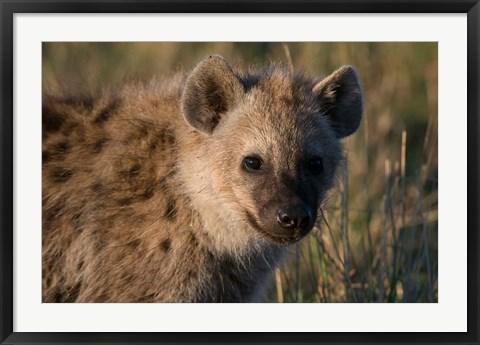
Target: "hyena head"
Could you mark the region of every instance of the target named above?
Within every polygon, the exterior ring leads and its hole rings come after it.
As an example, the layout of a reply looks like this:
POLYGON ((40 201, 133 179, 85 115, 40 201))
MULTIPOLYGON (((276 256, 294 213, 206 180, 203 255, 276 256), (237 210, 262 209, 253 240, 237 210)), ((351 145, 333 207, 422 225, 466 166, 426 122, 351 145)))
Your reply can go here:
MULTIPOLYGON (((247 226, 250 236, 265 239, 271 243, 282 245, 290 244, 302 238, 313 228, 321 202, 333 184, 335 173, 343 157, 343 151, 338 139, 351 135, 359 126, 362 115, 362 94, 356 72, 350 66, 342 67, 325 78, 308 78, 302 75, 298 75, 283 67, 270 67, 255 73, 237 74, 220 56, 211 56, 200 63, 187 80, 182 99, 183 114, 188 124, 203 135, 208 149, 208 164, 216 196, 230 209, 234 208, 235 218, 244 222, 247 226)), ((217 212, 223 212, 221 202, 217 212)))

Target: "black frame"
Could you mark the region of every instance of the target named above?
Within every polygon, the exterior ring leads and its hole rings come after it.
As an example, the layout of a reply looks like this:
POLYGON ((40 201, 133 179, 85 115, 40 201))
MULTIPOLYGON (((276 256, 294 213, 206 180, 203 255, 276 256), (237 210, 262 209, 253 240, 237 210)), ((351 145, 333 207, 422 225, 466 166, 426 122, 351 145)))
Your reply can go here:
POLYGON ((52 0, 0 0, 1 23, 1 71, 0 102, 1 106, 0 129, 0 180, 0 219, 1 223, 0 240, 0 340, 1 344, 108 344, 180 344, 242 343, 258 344, 263 343, 360 344, 480 344, 479 335, 479 259, 478 250, 480 246, 478 234, 479 156, 479 79, 480 74, 479 45, 479 30, 480 8, 479 0, 298 0, 208 0, 165 0, 82 1, 52 0), (468 43, 467 62, 468 73, 467 82, 468 93, 467 98, 468 124, 467 135, 468 171, 467 176, 469 188, 468 199, 468 276, 467 280, 468 294, 468 332, 464 333, 275 333, 63 333, 27 333, 13 332, 13 166, 13 17, 15 13, 150 13, 156 13, 351 13, 467 13, 467 39, 468 43))

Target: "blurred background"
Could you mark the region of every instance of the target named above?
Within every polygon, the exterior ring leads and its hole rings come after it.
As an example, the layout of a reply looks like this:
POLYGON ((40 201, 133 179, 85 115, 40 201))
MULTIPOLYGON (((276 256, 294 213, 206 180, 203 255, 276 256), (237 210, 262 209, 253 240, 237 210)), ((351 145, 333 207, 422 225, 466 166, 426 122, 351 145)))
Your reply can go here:
POLYGON ((203 57, 210 54, 220 54, 232 63, 262 65, 278 61, 291 62, 295 68, 313 75, 327 75, 343 64, 353 65, 359 73, 365 96, 365 117, 358 132, 344 141, 349 164, 339 172, 337 187, 330 194, 318 218, 318 223, 312 234, 300 243, 291 247, 289 258, 283 266, 276 269, 269 295, 270 302, 438 302, 438 281, 437 222, 438 217, 437 110, 437 43, 381 42, 335 43, 331 42, 257 43, 210 42, 205 43, 43 43, 42 59, 43 89, 65 88, 84 93, 94 93, 103 88, 113 88, 132 80, 149 80, 163 77, 183 69, 190 70, 203 57))

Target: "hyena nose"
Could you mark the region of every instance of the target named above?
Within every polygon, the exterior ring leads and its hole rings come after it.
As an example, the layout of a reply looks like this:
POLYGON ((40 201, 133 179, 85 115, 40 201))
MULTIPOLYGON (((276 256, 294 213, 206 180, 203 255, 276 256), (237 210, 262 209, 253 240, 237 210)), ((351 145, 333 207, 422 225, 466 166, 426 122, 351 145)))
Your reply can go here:
POLYGON ((278 210, 277 217, 277 221, 282 228, 287 229, 293 229, 297 228, 304 229, 308 228, 310 223, 311 217, 306 207, 302 205, 296 206, 289 206, 283 207, 278 210))

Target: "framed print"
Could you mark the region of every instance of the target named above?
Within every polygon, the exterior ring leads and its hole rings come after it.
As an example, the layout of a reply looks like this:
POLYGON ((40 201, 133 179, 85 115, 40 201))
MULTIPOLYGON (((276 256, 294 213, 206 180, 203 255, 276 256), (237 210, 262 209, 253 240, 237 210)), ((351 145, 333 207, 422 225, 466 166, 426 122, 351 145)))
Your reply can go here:
POLYGON ((417 344, 425 343, 478 344, 478 63, 478 1, 335 1, 308 2, 201 2, 132 2, 2 1, 1 234, 1 344, 43 343, 219 343, 417 344))

